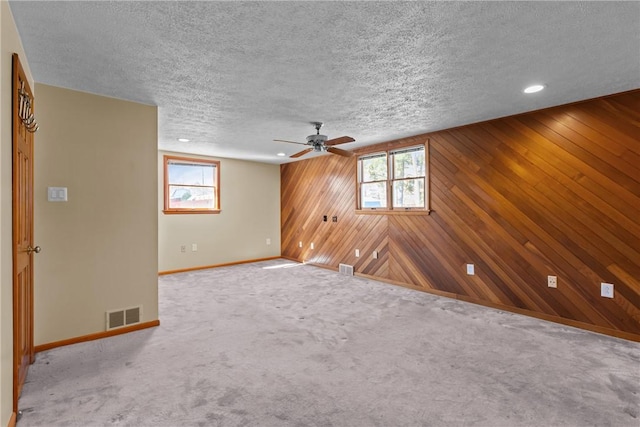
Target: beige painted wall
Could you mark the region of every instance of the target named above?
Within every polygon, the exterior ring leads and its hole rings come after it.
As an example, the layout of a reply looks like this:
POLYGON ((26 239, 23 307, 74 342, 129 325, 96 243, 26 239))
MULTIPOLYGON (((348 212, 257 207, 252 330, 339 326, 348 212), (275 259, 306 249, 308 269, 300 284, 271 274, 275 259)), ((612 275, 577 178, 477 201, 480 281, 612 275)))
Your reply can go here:
POLYGON ((35 344, 42 344, 105 331, 105 311, 143 305, 143 322, 158 319, 157 268, 157 107, 37 84, 38 119, 40 127, 35 139, 35 242, 43 248, 35 262, 35 344), (49 186, 68 188, 68 202, 47 202, 47 190, 49 186))
MULTIPOLYGON (((0 42, 1 46, 0 69, 0 223, 0 426, 7 426, 12 413, 13 391, 13 339, 12 306, 12 213, 11 201, 12 181, 11 175, 12 166, 12 127, 11 123, 12 65, 12 53, 18 53, 24 70, 35 95, 32 77, 17 29, 7 1, 3 0, 0 3, 0 42)), ((36 113, 38 112, 36 101, 36 113)))
POLYGON ((215 159, 220 161, 221 214, 189 214, 167 215, 162 213, 163 203, 163 154, 183 156, 185 154, 158 152, 158 194, 159 272, 168 271, 276 256, 280 256, 280 170, 278 165, 274 165, 231 159, 215 159), (197 252, 191 251, 193 243, 197 244, 197 252), (186 252, 182 253, 180 249, 182 245, 186 245, 186 252), (266 244, 267 238, 271 239, 271 245, 266 244))

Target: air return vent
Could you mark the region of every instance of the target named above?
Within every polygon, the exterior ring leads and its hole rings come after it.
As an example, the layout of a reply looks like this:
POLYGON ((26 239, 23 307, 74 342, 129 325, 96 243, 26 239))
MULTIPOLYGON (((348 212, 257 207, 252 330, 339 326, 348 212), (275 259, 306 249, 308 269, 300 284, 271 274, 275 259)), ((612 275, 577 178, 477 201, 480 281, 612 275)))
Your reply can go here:
POLYGON ((141 322, 142 314, 142 308, 143 307, 139 306, 129 308, 110 311, 106 311, 106 329, 109 330, 122 327, 127 326, 141 322))
POLYGON ((350 265, 344 264, 339 264, 339 273, 352 276, 354 275, 354 267, 350 265))

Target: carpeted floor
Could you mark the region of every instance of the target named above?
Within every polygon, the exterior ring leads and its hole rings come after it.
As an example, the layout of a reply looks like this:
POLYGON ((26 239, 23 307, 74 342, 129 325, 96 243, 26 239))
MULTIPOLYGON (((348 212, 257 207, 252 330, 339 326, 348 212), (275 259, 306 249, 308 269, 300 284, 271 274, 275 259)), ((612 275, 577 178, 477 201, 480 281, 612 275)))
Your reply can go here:
POLYGON ((117 337, 60 348, 38 354, 36 363, 31 367, 20 403, 23 415, 17 427, 40 426, 508 426, 640 426, 640 344, 355 277, 342 276, 333 271, 277 260, 160 277, 159 281, 161 326, 117 337))

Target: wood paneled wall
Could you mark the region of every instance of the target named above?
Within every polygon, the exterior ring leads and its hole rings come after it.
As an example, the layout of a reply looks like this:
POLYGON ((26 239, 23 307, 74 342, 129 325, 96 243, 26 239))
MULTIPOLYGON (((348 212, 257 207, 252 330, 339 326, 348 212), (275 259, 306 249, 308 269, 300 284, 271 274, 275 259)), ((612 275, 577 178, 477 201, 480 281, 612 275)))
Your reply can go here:
POLYGON ((391 215, 358 215, 355 211, 355 160, 329 155, 281 165, 282 255, 337 269, 339 262, 354 265, 356 273, 453 297, 573 325, 629 339, 640 340, 640 90, 607 97, 413 137, 416 141, 430 140, 431 215, 427 216, 391 215), (614 299, 600 297, 600 282, 615 284, 614 299), (547 288, 547 274, 558 276, 558 289, 547 288), (475 263, 476 276, 466 276, 466 263, 475 263), (371 257, 374 250, 379 252, 378 260, 371 257), (356 259, 354 249, 359 249, 362 255, 356 259))

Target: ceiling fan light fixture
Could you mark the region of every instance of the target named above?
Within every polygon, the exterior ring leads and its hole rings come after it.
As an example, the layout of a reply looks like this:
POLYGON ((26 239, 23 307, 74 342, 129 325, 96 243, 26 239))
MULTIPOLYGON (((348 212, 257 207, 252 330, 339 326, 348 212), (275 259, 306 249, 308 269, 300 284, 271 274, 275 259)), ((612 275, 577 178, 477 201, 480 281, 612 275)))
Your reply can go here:
POLYGON ((523 91, 526 94, 531 94, 536 93, 542 91, 545 87, 546 86, 539 84, 535 84, 537 85, 532 85, 525 88, 523 91))

